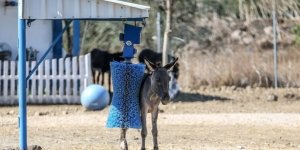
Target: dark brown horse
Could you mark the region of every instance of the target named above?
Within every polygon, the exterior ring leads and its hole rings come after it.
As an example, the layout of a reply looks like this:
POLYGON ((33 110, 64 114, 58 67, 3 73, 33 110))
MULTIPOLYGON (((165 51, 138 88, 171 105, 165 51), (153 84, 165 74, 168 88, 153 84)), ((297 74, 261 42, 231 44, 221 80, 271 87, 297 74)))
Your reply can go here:
POLYGON ((109 92, 111 92, 110 86, 111 88, 111 82, 110 77, 111 79, 110 68, 110 62, 114 60, 117 61, 121 61, 125 60, 120 56, 122 56, 122 52, 112 53, 99 49, 93 49, 91 52, 91 67, 93 78, 93 83, 97 83, 97 85, 100 81, 100 73, 101 75, 101 85, 104 85, 104 73, 108 73, 109 75, 108 81, 109 87, 109 92), (97 76, 96 75, 96 71, 98 71, 99 72, 97 76))
MULTIPOLYGON (((174 61, 164 66, 164 67, 160 66, 160 64, 156 64, 146 59, 145 58, 145 63, 149 69, 150 71, 149 73, 145 74, 143 82, 141 87, 140 94, 140 107, 141 111, 142 129, 141 133, 142 141, 142 145, 140 149, 145 150, 145 141, 147 134, 147 126, 146 128, 147 122, 146 124, 147 113, 151 113, 152 117, 152 130, 154 150, 158 150, 158 145, 157 134, 158 136, 157 124, 159 105, 161 101, 163 105, 165 105, 169 102, 170 98, 168 91, 169 89, 169 85, 170 77, 168 73, 169 69, 170 71, 174 65, 176 65, 178 59, 177 57, 174 61)), ((121 129, 121 149, 123 150, 127 150, 128 148, 126 140, 126 133, 127 129, 121 129)))

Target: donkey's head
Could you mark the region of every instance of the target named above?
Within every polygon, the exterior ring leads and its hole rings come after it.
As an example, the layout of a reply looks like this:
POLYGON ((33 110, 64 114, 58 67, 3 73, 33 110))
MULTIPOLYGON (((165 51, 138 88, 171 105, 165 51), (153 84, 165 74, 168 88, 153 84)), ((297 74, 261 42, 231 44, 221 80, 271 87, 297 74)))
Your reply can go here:
POLYGON ((145 63, 150 70, 151 74, 150 80, 151 78, 151 84, 150 89, 159 99, 162 103, 164 105, 166 105, 169 101, 170 98, 168 93, 169 87, 170 76, 169 76, 168 72, 177 62, 178 58, 177 57, 174 61, 162 67, 160 64, 155 64, 147 59, 145 59, 145 63))

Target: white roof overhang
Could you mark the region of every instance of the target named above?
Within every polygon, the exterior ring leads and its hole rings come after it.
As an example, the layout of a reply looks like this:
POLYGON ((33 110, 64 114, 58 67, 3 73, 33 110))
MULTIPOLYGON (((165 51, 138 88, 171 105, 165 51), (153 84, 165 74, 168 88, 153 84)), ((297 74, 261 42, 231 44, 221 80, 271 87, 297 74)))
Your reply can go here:
POLYGON ((107 20, 142 20, 149 17, 148 9, 149 11, 150 7, 148 6, 140 5, 132 3, 116 0, 23 0, 23 3, 18 4, 22 11, 19 11, 19 18, 22 19, 86 19, 107 20))

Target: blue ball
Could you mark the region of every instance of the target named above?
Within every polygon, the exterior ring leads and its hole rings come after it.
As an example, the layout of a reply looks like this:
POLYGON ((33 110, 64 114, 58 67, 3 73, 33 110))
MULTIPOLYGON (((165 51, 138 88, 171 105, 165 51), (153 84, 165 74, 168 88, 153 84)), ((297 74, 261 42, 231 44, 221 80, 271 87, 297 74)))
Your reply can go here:
POLYGON ((81 94, 81 104, 85 107, 90 110, 101 110, 105 108, 109 103, 110 95, 109 97, 109 92, 103 86, 95 84, 91 84, 84 89, 81 94))

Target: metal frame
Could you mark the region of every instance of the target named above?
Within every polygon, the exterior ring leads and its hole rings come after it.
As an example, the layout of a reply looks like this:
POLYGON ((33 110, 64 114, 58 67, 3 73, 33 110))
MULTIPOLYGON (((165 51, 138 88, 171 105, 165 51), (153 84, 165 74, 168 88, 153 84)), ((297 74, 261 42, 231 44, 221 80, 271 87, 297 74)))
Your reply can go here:
POLYGON ((20 149, 23 150, 27 149, 27 118, 26 99, 26 51, 26 20, 24 19, 19 19, 18 22, 18 40, 19 40, 18 44, 18 48, 19 58, 18 63, 19 85, 18 92, 19 90, 19 119, 18 117, 19 125, 19 130, 20 128, 19 135, 20 149))
POLYGON ((74 20, 73 23, 73 44, 72 55, 75 56, 79 56, 80 52, 80 20, 74 20))
POLYGON ((37 63, 32 70, 29 71, 29 74, 26 78, 26 80, 27 82, 30 78, 38 68, 39 65, 44 61, 46 57, 52 49, 56 44, 62 37, 64 32, 68 29, 70 24, 71 24, 72 21, 68 21, 61 33, 58 35, 57 36, 53 42, 41 58, 37 63))
MULTIPOLYGON (((61 33, 57 35, 57 36, 45 53, 37 63, 35 67, 30 71, 28 76, 26 78, 26 20, 28 27, 34 20, 35 22, 36 18, 24 18, 23 14, 25 10, 24 10, 23 6, 25 0, 18 0, 18 54, 19 58, 18 65, 18 75, 19 73, 18 81, 19 85, 18 89, 19 97, 19 115, 18 119, 19 127, 19 145, 20 150, 27 150, 27 111, 26 90, 27 80, 29 80, 31 76, 36 70, 40 64, 44 61, 46 57, 55 45, 62 37, 63 34, 67 29, 72 21, 75 20, 75 27, 79 27, 79 20, 115 21, 143 21, 149 16, 137 18, 75 18, 67 19, 69 18, 49 19, 52 20, 69 20, 69 21, 64 28, 61 33)), ((127 5, 131 4, 129 3, 120 1, 112 0, 105 0, 105 1, 117 3, 127 5)), ((132 7, 136 6, 136 8, 144 9, 145 8, 148 12, 149 6, 142 7, 142 5, 134 5, 133 3, 132 7)), ((79 54, 79 42, 77 46, 76 44, 73 51, 75 54, 79 54)), ((77 41, 79 41, 80 32, 76 30, 76 36, 72 37, 77 41)))

